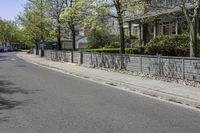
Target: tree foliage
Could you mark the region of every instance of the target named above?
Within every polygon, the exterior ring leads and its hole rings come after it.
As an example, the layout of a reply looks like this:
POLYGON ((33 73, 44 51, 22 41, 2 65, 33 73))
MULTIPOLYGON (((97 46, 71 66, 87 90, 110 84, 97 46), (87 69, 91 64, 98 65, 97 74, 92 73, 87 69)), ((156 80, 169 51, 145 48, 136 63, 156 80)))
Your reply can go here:
POLYGON ((54 30, 55 30, 54 34, 55 32, 55 36, 57 39, 57 49, 60 50, 61 50, 62 46, 61 46, 62 30, 62 26, 63 24, 61 20, 61 14, 63 13, 67 3, 67 0, 48 0, 48 15, 51 20, 51 25, 54 30))
POLYGON ((9 21, 0 19, 0 44, 7 45, 7 44, 11 45, 15 45, 20 43, 20 34, 21 36, 20 32, 21 32, 20 30, 14 22, 9 21))
POLYGON ((50 40, 52 40, 52 30, 50 26, 49 19, 47 15, 47 0, 29 0, 26 5, 25 8, 25 12, 24 10, 23 14, 19 15, 18 20, 18 22, 21 28, 21 31, 24 35, 21 36, 24 43, 31 45, 35 45, 38 50, 39 43, 44 42, 50 40))
POLYGON ((62 22, 64 22, 64 23, 67 27, 71 34, 72 42, 72 46, 73 50, 76 50, 76 35, 77 31, 76 27, 80 26, 81 25, 81 21, 83 17, 82 15, 87 3, 85 1, 79 0, 73 1, 75 0, 66 0, 66 7, 65 9, 61 15, 62 22))

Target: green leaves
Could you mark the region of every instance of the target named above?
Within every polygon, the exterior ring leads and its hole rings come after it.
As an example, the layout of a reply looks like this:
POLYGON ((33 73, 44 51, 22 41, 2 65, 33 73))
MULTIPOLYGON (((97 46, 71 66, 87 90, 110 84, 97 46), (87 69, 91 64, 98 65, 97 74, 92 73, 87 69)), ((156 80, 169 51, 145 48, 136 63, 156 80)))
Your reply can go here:
POLYGON ((42 40, 44 41, 51 40, 51 29, 49 20, 50 20, 48 16, 47 15, 48 0, 32 0, 27 2, 24 13, 22 14, 18 17, 18 21, 21 27, 21 31, 24 35, 21 36, 23 43, 25 43, 29 45, 33 45, 37 44, 42 40))
POLYGON ((160 54, 166 56, 189 56, 189 43, 190 39, 188 35, 186 35, 182 34, 184 35, 179 35, 163 36, 159 36, 149 42, 146 47, 146 53, 152 55, 160 54))
POLYGON ((8 44, 16 43, 18 40, 16 34, 17 36, 17 31, 18 31, 17 27, 14 23, 10 21, 2 20, 0 18, 0 43, 2 44, 6 44, 10 43, 8 44))

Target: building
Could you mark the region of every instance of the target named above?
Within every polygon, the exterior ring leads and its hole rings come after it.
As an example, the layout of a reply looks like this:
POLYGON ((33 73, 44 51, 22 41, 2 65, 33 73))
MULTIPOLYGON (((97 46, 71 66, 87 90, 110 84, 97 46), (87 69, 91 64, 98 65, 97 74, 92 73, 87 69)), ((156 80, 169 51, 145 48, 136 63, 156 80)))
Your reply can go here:
MULTIPOLYGON (((75 27, 76 31, 76 49, 86 48, 87 46, 87 37, 85 35, 84 30, 80 25, 76 25, 75 27)), ((72 44, 72 40, 71 31, 66 27, 61 28, 63 29, 61 35, 62 33, 61 43, 62 41, 62 49, 69 50, 73 49, 72 44)))
MULTIPOLYGON (((125 18, 124 17, 125 22, 128 32, 129 36, 136 35, 138 36, 139 42, 140 45, 144 44, 148 42, 152 39, 159 35, 167 35, 178 34, 186 32, 188 32, 188 25, 180 7, 173 5, 178 1, 174 0, 158 0, 151 0, 151 5, 145 1, 141 0, 133 0, 129 5, 126 10, 127 12, 125 18), (166 8, 155 8, 161 6, 166 8), (156 5, 153 7, 152 9, 152 5, 156 5)), ((193 6, 188 4, 188 8, 193 8, 193 6)), ((199 33, 200 32, 199 25, 198 28, 197 32, 199 33)), ((198 19, 198 25, 200 21, 198 19)))

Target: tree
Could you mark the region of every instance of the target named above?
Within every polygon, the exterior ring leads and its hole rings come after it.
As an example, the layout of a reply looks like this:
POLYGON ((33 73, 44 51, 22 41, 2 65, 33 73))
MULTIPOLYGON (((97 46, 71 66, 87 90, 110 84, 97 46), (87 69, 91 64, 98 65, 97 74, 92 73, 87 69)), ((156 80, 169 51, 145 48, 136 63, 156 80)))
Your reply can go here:
POLYGON ((67 6, 65 9, 64 13, 62 14, 62 18, 63 22, 67 24, 68 27, 71 32, 73 46, 73 50, 75 50, 76 38, 76 31, 80 28, 84 27, 84 31, 87 35, 88 37, 90 36, 91 38, 91 32, 95 33, 99 33, 100 29, 104 27, 102 27, 102 22, 105 16, 105 10, 103 10, 103 6, 100 6, 101 3, 96 1, 90 0, 77 0, 75 1, 69 0, 67 6), (87 34, 88 33, 90 34, 87 34))
POLYGON ((9 44, 11 46, 15 43, 19 42, 18 41, 17 34, 18 28, 15 23, 11 22, 12 21, 2 20, 0 18, 0 43, 4 44, 5 45, 9 44))
POLYGON ((76 26, 81 25, 80 20, 81 22, 81 14, 82 14, 81 12, 82 10, 85 6, 85 2, 80 0, 66 0, 66 7, 63 13, 62 13, 61 17, 63 21, 67 26, 68 29, 70 30, 72 38, 72 46, 73 50, 76 50, 76 26))
POLYGON ((114 6, 117 12, 116 16, 113 16, 118 20, 120 35, 120 53, 123 54, 125 53, 125 38, 124 29, 123 16, 123 12, 124 12, 122 0, 112 0, 114 4, 114 6))
POLYGON ((21 36, 23 39, 24 43, 28 43, 32 45, 34 44, 36 48, 36 54, 39 54, 38 49, 39 51, 39 44, 48 40, 49 40, 50 36, 51 30, 48 17, 46 17, 47 11, 47 0, 29 0, 26 5, 25 7, 25 11, 18 17, 18 22, 21 26, 21 32, 22 32, 26 35, 21 36))
POLYGON ((87 33, 88 44, 88 48, 102 48, 108 46, 110 46, 112 38, 109 32, 108 28, 106 28, 105 26, 99 29, 91 29, 90 32, 87 33))
POLYGON ((39 54, 39 45, 41 37, 40 32, 40 17, 38 13, 34 11, 27 9, 23 15, 19 17, 20 21, 21 24, 23 28, 22 29, 22 30, 26 36, 26 40, 23 40, 27 43, 30 43, 35 45, 36 50, 36 54, 39 54))
POLYGON ((128 5, 127 0, 103 0, 101 1, 97 1, 103 4, 101 4, 102 6, 103 7, 109 9, 110 13, 107 15, 113 17, 116 19, 117 19, 119 25, 120 37, 120 53, 123 54, 125 53, 125 40, 124 25, 124 12, 127 10, 124 8, 127 3, 128 5))
POLYGON ((57 45, 57 49, 60 50, 61 50, 62 46, 61 45, 61 36, 62 38, 61 32, 62 28, 61 30, 62 23, 61 19, 61 15, 63 12, 66 6, 66 0, 49 0, 49 9, 48 13, 53 22, 53 29, 54 27, 56 31, 57 45))
POLYGON ((7 43, 6 42, 6 36, 5 38, 6 34, 5 36, 6 32, 6 26, 7 28, 5 21, 4 21, 0 19, 0 42, 3 44, 7 43))
POLYGON ((197 24, 198 16, 200 12, 200 0, 191 1, 187 0, 180 0, 180 4, 183 11, 186 19, 188 23, 190 31, 190 57, 194 57, 198 56, 197 45, 198 45, 197 36, 197 24), (190 4, 194 7, 190 8, 188 7, 188 4, 190 4))
POLYGON ((104 1, 105 4, 103 5, 109 8, 111 8, 110 11, 110 13, 108 15, 116 19, 117 19, 119 27, 120 35, 120 53, 123 54, 125 53, 125 40, 124 25, 123 19, 124 15, 123 15, 125 10, 124 9, 124 5, 126 0, 112 0, 108 1, 104 1))

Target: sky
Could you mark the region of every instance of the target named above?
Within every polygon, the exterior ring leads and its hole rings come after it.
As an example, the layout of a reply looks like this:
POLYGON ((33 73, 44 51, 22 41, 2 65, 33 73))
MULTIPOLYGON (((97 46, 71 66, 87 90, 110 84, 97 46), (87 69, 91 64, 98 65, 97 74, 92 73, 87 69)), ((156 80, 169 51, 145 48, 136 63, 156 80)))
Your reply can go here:
POLYGON ((0 0, 0 18, 8 20, 14 21, 16 16, 19 14, 21 14, 19 13, 24 11, 22 10, 25 8, 23 8, 27 0, 0 0))

